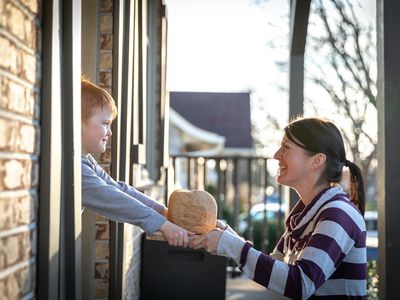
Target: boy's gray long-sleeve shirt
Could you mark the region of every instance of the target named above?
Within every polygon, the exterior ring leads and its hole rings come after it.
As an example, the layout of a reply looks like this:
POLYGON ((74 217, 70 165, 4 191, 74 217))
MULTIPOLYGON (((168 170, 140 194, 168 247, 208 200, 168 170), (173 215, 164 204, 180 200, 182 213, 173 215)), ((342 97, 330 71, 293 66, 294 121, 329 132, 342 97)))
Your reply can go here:
POLYGON ((91 155, 85 156, 82 155, 82 204, 85 208, 89 208, 106 217, 115 221, 129 223, 141 227, 147 234, 151 234, 158 230, 167 219, 161 214, 165 208, 165 206, 153 200, 146 195, 140 192, 123 182, 117 182, 104 171, 91 155))

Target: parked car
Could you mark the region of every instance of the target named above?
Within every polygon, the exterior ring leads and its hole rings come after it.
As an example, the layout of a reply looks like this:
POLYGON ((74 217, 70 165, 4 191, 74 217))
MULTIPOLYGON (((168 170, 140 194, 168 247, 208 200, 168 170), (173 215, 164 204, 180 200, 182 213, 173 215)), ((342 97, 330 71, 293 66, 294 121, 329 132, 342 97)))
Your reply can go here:
POLYGON ((364 215, 364 219, 366 224, 367 234, 366 244, 367 248, 367 256, 369 260, 377 260, 378 258, 378 242, 377 221, 377 211, 366 211, 364 215))
MULTIPOLYGON (((272 251, 279 237, 279 235, 283 233, 284 228, 285 206, 278 203, 266 203, 266 207, 264 203, 254 204, 250 210, 250 215, 253 227, 253 242, 256 249, 261 249, 261 242, 262 226, 265 226, 268 231, 268 251, 272 251), (267 225, 264 225, 264 214, 266 211, 266 215, 267 225), (279 218, 281 218, 281 222, 279 222, 279 218), (281 223, 281 229, 279 226, 281 223)), ((249 240, 249 224, 248 219, 249 215, 248 212, 243 212, 245 213, 240 214, 238 220, 238 233, 245 238, 249 240)))
MULTIPOLYGON (((275 192, 271 194, 267 196, 268 195, 258 197, 258 201, 261 205, 265 199, 266 203, 275 203, 279 204, 280 199, 279 198, 279 194, 276 192, 275 192)), ((281 198, 282 205, 286 204, 285 203, 285 200, 281 198)))
MULTIPOLYGON (((269 247, 268 251, 272 251, 279 237, 279 235, 283 233, 284 228, 285 205, 280 206, 277 202, 271 202, 266 205, 266 213, 269 242, 269 247), (279 229, 279 215, 282 219, 282 227, 279 229)), ((378 243, 377 220, 377 211, 366 211, 364 217, 366 223, 367 235, 366 243, 367 247, 367 255, 369 260, 378 260, 378 243)), ((254 205, 250 210, 250 214, 253 226, 253 234, 255 247, 261 250, 261 226, 263 226, 264 218, 264 209, 265 205, 262 203, 254 205)), ((238 228, 238 233, 242 236, 247 239, 249 238, 249 232, 248 213, 246 212, 239 215, 238 228)))

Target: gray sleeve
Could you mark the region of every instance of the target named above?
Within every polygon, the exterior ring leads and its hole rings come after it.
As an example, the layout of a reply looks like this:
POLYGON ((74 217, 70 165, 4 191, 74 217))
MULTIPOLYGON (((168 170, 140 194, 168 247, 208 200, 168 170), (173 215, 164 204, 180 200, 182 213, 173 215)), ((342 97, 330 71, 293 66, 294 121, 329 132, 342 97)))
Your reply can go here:
POLYGON ((166 218, 150 207, 146 205, 152 203, 153 207, 157 208, 164 207, 160 204, 154 206, 153 202, 158 203, 138 192, 133 192, 129 186, 116 182, 104 172, 101 168, 97 166, 102 172, 97 171, 87 163, 82 163, 82 206, 89 208, 106 217, 115 221, 129 223, 141 227, 146 233, 151 234, 158 230, 166 220, 166 218), (139 198, 133 197, 133 195, 139 195, 139 198))
POLYGON ((159 213, 162 214, 166 207, 160 203, 156 201, 122 181, 116 181, 110 176, 96 163, 94 163, 93 167, 96 174, 108 184, 114 186, 123 192, 129 195, 134 198, 138 201, 149 207, 150 207, 159 213))

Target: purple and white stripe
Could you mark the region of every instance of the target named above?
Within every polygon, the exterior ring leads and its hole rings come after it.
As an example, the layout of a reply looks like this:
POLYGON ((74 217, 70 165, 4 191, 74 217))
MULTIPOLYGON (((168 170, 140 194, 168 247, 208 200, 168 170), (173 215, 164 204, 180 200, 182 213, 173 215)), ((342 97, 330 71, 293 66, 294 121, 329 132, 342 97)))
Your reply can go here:
MULTIPOLYGON (((288 228, 278 243, 274 251, 270 256, 253 249, 248 250, 247 262, 243 270, 246 275, 266 287, 292 299, 322 299, 326 298, 333 299, 365 299, 366 291, 366 251, 365 242, 366 232, 364 220, 358 210, 345 196, 341 189, 336 186, 320 194, 309 206, 300 211, 302 205, 296 206, 292 214, 297 220, 288 220, 287 224, 288 228)), ((233 244, 222 247, 229 248, 233 244)))

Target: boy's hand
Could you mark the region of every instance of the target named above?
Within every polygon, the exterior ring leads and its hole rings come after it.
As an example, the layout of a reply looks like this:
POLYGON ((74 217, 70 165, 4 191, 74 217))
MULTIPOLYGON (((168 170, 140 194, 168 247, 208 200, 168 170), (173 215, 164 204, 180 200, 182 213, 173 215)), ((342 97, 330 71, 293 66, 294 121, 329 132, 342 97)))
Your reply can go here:
POLYGON ((189 240, 188 236, 193 236, 196 234, 194 233, 186 230, 178 226, 167 220, 163 224, 160 228, 160 232, 161 231, 168 242, 169 245, 176 246, 180 246, 187 247, 189 242, 189 240))
POLYGON ((165 208, 161 214, 166 217, 168 217, 168 208, 165 208))

